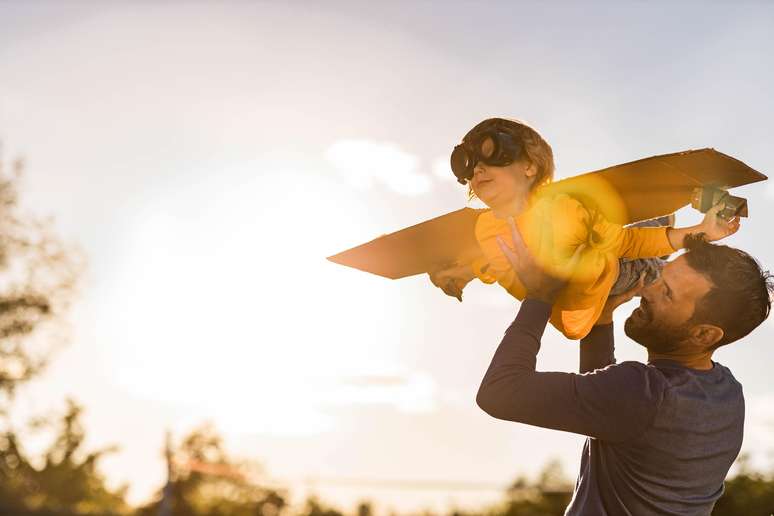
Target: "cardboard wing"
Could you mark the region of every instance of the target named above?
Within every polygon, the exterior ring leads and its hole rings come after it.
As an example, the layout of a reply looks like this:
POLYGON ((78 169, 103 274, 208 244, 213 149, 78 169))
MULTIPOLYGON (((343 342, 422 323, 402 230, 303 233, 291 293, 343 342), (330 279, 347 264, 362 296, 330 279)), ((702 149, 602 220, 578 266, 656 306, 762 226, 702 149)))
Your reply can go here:
MULTIPOLYGON (((543 188, 545 194, 567 193, 577 198, 586 205, 599 210, 612 222, 627 224, 668 214, 690 204, 693 192, 697 187, 710 186, 728 189, 764 180, 768 178, 735 158, 710 148, 649 157, 576 176, 552 183, 543 188)), ((395 279, 441 269, 456 261, 465 262, 481 255, 473 232, 477 217, 483 210, 464 208, 384 236, 329 257, 330 261, 389 278, 395 279)))

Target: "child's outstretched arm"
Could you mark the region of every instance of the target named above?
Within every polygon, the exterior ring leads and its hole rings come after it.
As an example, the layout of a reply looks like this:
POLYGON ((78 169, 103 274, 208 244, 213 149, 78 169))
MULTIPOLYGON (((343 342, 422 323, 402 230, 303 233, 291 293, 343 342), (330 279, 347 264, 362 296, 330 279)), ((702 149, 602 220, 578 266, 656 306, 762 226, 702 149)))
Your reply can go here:
POLYGON ((726 206, 722 203, 707 211, 701 224, 683 228, 671 228, 667 229, 667 236, 672 247, 676 250, 683 247, 683 241, 686 235, 690 234, 703 233, 708 241, 714 241, 719 240, 735 233, 740 228, 740 217, 734 217, 726 221, 717 214, 726 206))

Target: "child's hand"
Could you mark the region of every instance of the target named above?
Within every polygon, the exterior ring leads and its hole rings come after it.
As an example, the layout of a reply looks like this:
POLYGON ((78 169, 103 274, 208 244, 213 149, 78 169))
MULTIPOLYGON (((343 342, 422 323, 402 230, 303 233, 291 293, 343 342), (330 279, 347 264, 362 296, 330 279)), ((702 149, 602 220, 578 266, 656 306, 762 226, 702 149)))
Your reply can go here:
POLYGON ((735 233, 740 228, 740 217, 736 216, 728 220, 724 219, 717 214, 726 207, 724 203, 720 203, 707 211, 703 220, 699 227, 699 231, 704 232, 708 241, 716 241, 735 233))
POLYGON ((444 291, 448 295, 462 301, 462 291, 467 284, 476 277, 470 264, 464 265, 455 265, 439 271, 429 273, 430 279, 433 284, 444 291))
POLYGON ((632 299, 634 296, 638 295, 645 284, 646 273, 642 272, 636 285, 627 291, 617 295, 613 295, 609 296, 603 309, 595 325, 600 325, 611 324, 613 321, 613 312, 616 308, 632 299))
POLYGON ((705 237, 707 241, 714 241, 719 240, 735 233, 740 228, 740 216, 735 216, 728 220, 724 219, 718 215, 725 207, 725 203, 720 203, 707 211, 701 224, 683 228, 667 228, 667 235, 670 245, 676 250, 683 247, 685 237, 689 234, 704 233, 705 237))

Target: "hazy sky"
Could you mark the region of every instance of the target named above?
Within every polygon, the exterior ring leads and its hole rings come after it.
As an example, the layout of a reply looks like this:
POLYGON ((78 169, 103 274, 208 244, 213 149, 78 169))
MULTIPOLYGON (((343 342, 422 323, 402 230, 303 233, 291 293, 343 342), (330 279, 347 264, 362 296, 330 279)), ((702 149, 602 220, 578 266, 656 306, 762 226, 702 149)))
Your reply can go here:
MULTIPOLYGON (((471 283, 461 304, 432 287, 424 276, 394 282, 331 264, 324 257, 386 233, 465 206, 467 197, 448 171, 448 151, 472 125, 492 114, 530 121, 554 147, 559 178, 651 155, 712 146, 769 175, 774 171, 771 143, 774 127, 773 6, 762 2, 737 4, 599 3, 540 5, 533 3, 325 3, 324 7, 300 3, 0 2, 0 133, 6 157, 25 156, 28 164, 22 195, 28 210, 55 217, 60 233, 83 248, 90 264, 71 320, 73 341, 19 400, 18 416, 62 407, 66 395, 84 403, 89 446, 119 443, 123 450, 104 462, 112 482, 131 482, 131 501, 145 500, 164 481, 160 450, 167 427, 178 436, 204 420, 213 421, 234 453, 262 461, 270 477, 288 485, 300 497, 308 487, 349 510, 359 496, 368 496, 384 507, 437 507, 497 500, 501 494, 334 488, 308 478, 410 479, 505 484, 521 473, 534 474, 547 460, 558 457, 574 479, 583 438, 494 420, 475 407, 475 391, 501 335, 516 314, 516 302, 498 287, 471 283)), ((716 353, 744 385, 747 407, 744 447, 762 468, 773 466, 774 391, 770 379, 774 322, 768 322, 747 339, 716 353)), ((773 267, 774 187, 760 185, 736 190, 749 199, 751 216, 729 241, 773 267)), ((540 370, 576 370, 578 345, 549 328, 538 362, 540 370)), ((618 332, 618 359, 644 360, 645 352, 618 332)), ((686 209, 678 214, 679 225, 697 222, 697 214, 686 209)), ((618 313, 618 328, 631 308, 618 313)))

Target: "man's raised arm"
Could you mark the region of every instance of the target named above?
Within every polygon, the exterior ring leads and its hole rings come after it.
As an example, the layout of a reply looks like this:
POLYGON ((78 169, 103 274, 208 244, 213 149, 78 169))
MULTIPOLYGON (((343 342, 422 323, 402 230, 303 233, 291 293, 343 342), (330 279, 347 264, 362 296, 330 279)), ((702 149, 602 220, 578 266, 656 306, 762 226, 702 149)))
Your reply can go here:
POLYGON ((581 339, 579 350, 579 372, 584 373, 603 368, 616 362, 614 351, 613 312, 617 307, 633 298, 644 287, 645 274, 642 272, 637 283, 628 291, 609 297, 598 320, 587 336, 581 339))
MULTIPOLYGON (((528 292, 516 318, 507 330, 483 379, 476 400, 482 409, 496 418, 572 432, 613 441, 625 440, 635 436, 650 424, 660 401, 661 388, 657 379, 651 378, 647 367, 638 363, 626 363, 585 374, 554 372, 537 372, 535 367, 542 336, 551 311, 551 304, 563 282, 544 274, 527 253, 517 229, 512 225, 513 240, 518 250, 513 250, 502 244, 503 251, 512 263, 528 292)), ((612 332, 609 341, 612 345, 612 332)))
POLYGON ((579 352, 579 373, 585 373, 600 369, 615 363, 613 323, 593 326, 589 334, 580 341, 579 352))

